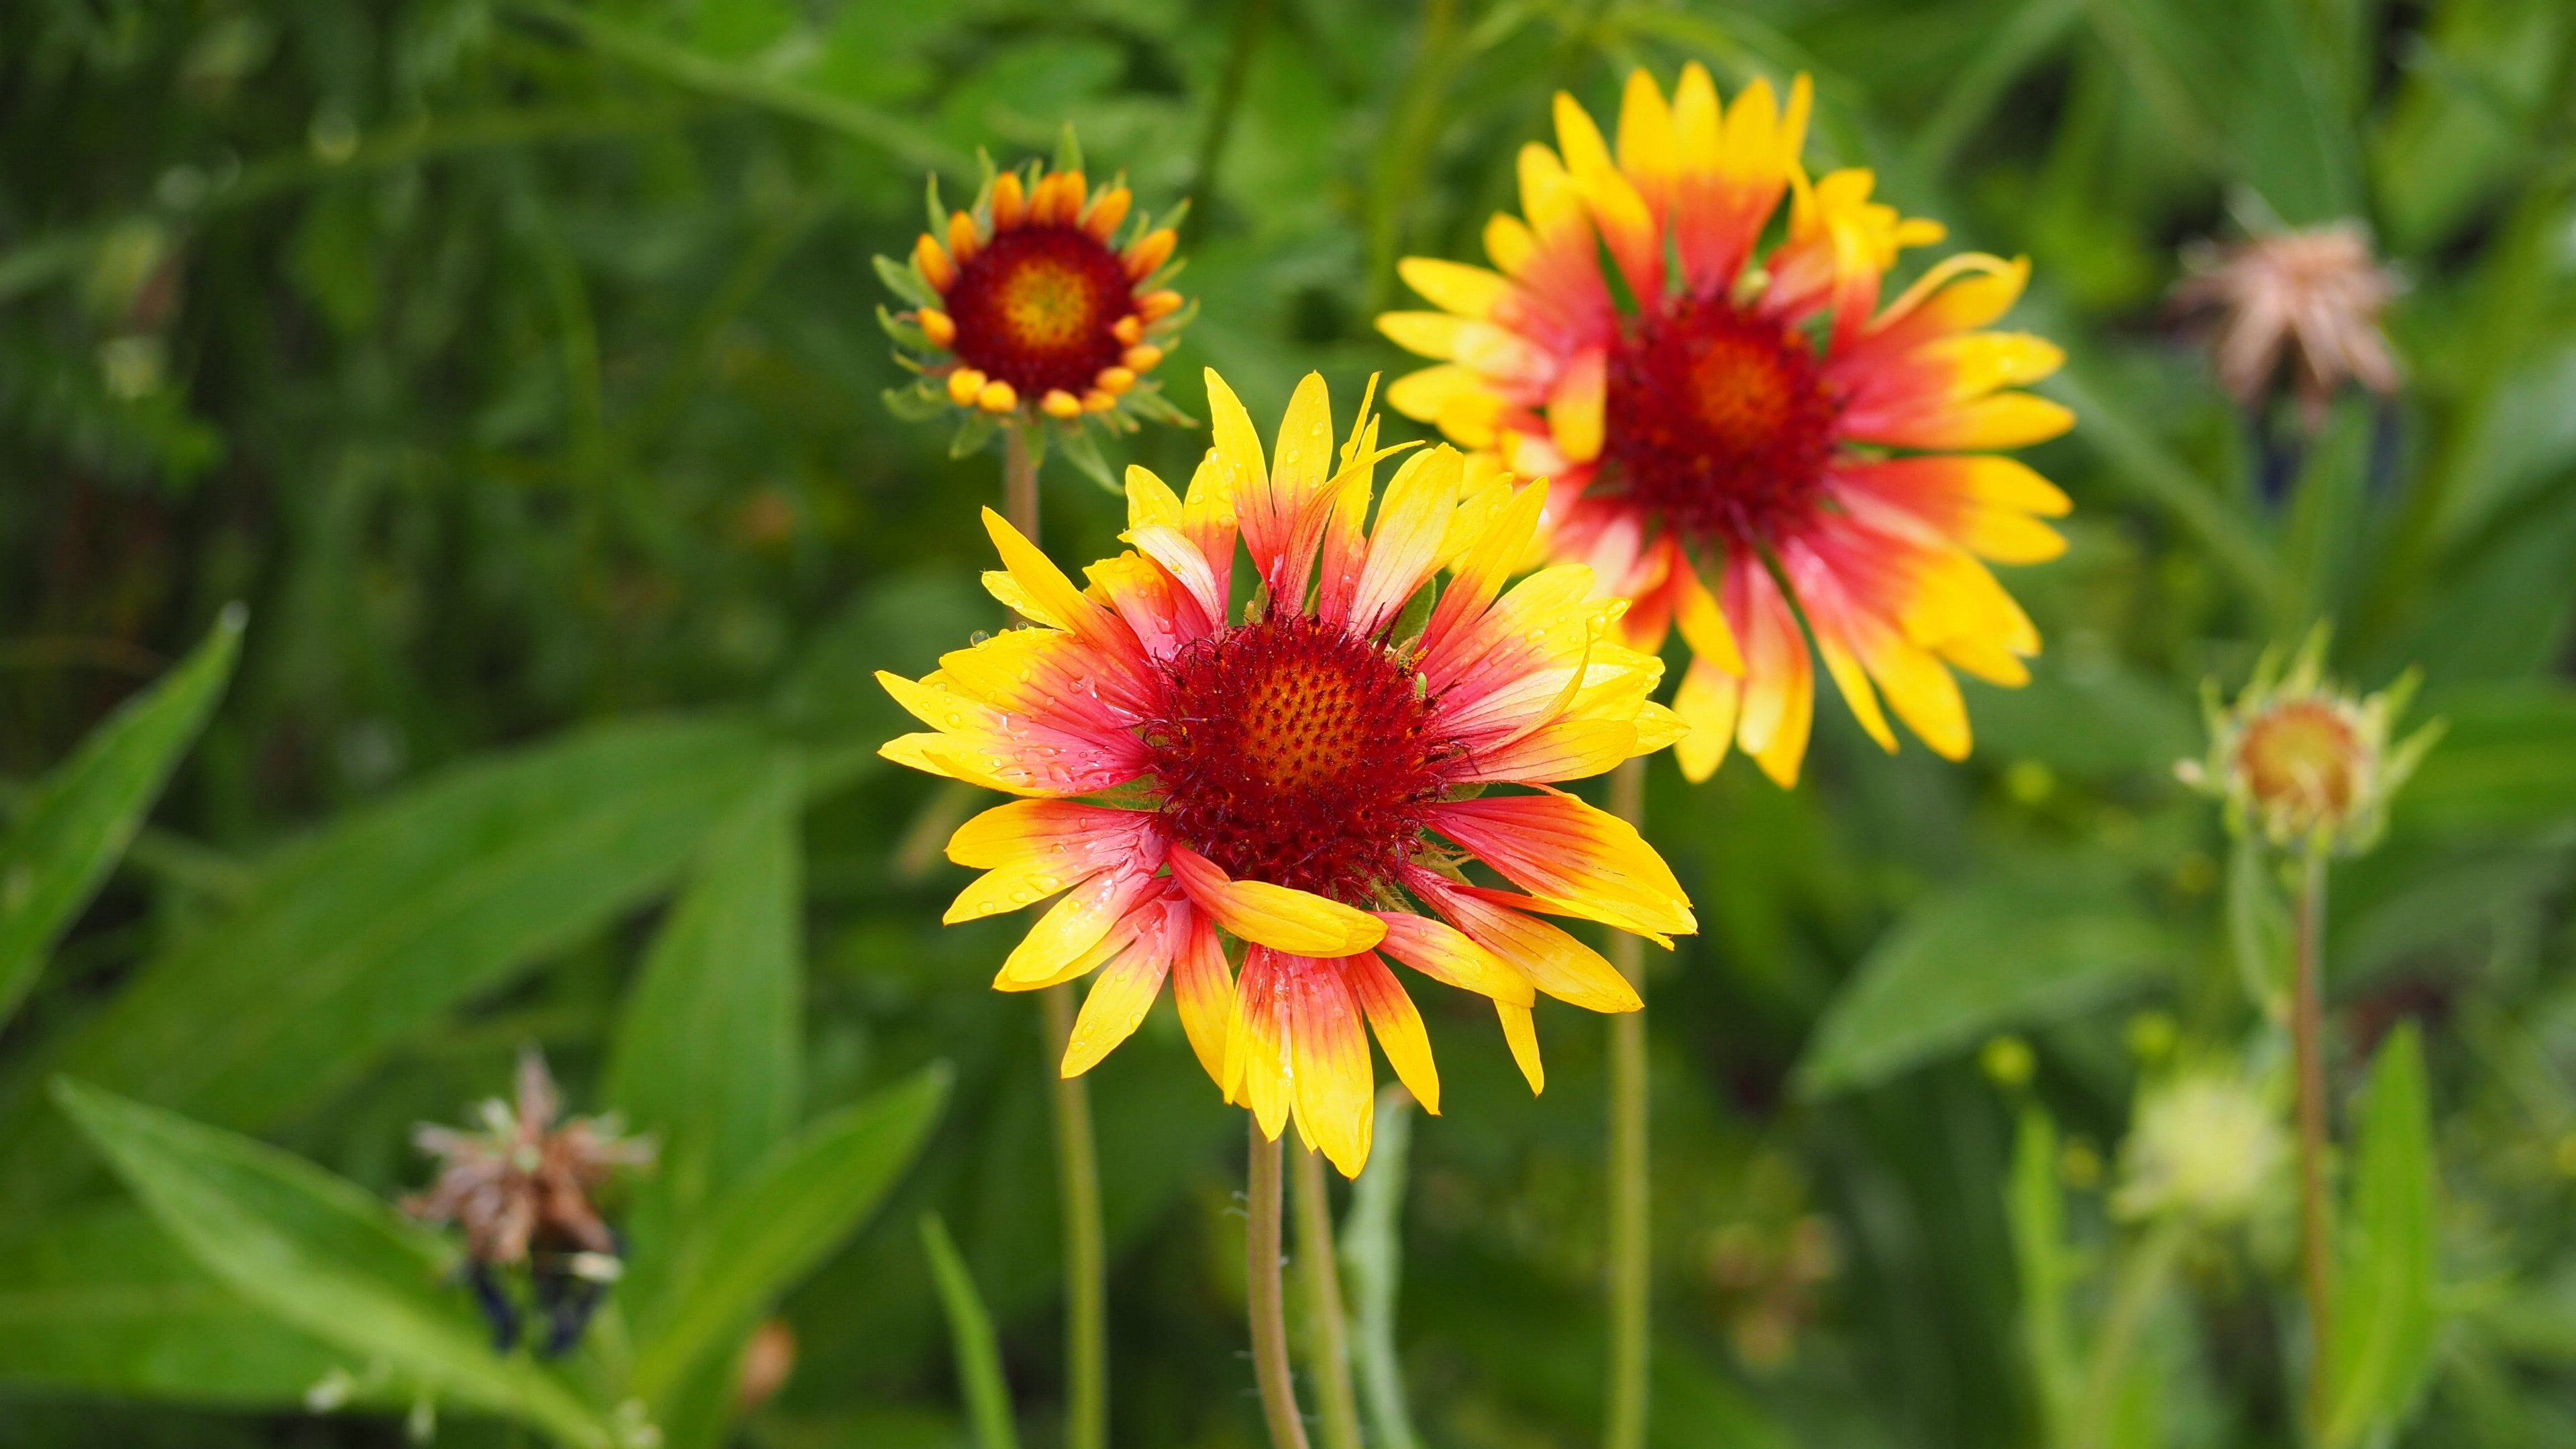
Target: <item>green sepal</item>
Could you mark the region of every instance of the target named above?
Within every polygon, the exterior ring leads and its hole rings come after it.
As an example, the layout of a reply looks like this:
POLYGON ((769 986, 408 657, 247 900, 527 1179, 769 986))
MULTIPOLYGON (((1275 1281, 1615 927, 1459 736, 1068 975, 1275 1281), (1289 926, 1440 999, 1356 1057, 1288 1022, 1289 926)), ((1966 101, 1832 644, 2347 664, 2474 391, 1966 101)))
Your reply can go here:
POLYGON ((993 416, 978 410, 970 410, 961 422, 950 443, 949 456, 953 459, 965 457, 981 449, 999 430, 993 416))
POLYGON ((1078 421, 1058 434, 1064 456, 1081 472, 1114 497, 1124 498, 1126 492, 1101 453, 1097 438, 1078 421))
POLYGON ((1389 637, 1398 653, 1409 653, 1417 646, 1426 628, 1437 599, 1438 587, 1436 579, 1425 581, 1408 599, 1394 621, 1389 637))
POLYGON ((899 420, 907 422, 929 421, 953 409, 944 395, 926 384, 917 383, 909 387, 885 389, 882 395, 887 410, 899 420))
POLYGON ((880 279, 886 287, 900 298, 917 307, 938 308, 942 300, 939 294, 909 261, 899 262, 880 254, 873 258, 873 264, 880 279))
POLYGON ((1073 124, 1068 120, 1062 128, 1057 143, 1054 161, 1054 170, 1061 172, 1084 170, 1083 155, 1073 124))
POLYGON ((925 198, 929 232, 935 236, 944 236, 948 223, 948 211, 941 196, 938 175, 934 172, 927 177, 925 198))
POLYGON ((922 329, 915 323, 900 319, 881 303, 876 307, 876 315, 884 331, 899 345, 927 352, 944 351, 933 344, 922 329))

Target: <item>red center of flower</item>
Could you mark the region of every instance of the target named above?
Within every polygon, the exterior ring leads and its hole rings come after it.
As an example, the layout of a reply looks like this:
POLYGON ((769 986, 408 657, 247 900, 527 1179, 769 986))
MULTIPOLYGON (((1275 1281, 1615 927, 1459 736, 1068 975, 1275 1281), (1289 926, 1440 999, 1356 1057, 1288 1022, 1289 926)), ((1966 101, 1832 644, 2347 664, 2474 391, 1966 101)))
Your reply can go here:
POLYGON ((2239 757, 2255 800, 2265 807, 2290 809, 2312 817, 2334 816, 2345 810, 2353 800, 2359 745, 2352 727, 2327 701, 2295 698, 2266 710, 2249 723, 2239 745, 2239 757))
POLYGON ((1233 877, 1303 889, 1358 905, 1369 901, 1372 886, 1404 860, 1423 828, 1422 809, 1440 797, 1453 747, 1434 736, 1416 675, 1380 645, 1303 615, 1273 616, 1259 623, 1233 627, 1186 645, 1165 667, 1171 711, 1143 731, 1166 797, 1161 810, 1175 838, 1206 856, 1233 877))
POLYGON ((1834 445, 1839 403, 1825 382, 1815 350, 1803 334, 1779 322, 1747 312, 1722 299, 1681 298, 1658 317, 1630 325, 1608 360, 1604 475, 1657 525, 1694 544, 1742 546, 1769 542, 1802 526, 1816 504, 1834 445))
POLYGON ((1124 347, 1110 329, 1135 309, 1129 280, 1116 253, 1077 226, 1022 225, 1001 231, 964 263, 943 300, 957 330, 952 349, 965 363, 1032 399, 1053 388, 1082 395, 1102 369, 1118 364, 1124 347))

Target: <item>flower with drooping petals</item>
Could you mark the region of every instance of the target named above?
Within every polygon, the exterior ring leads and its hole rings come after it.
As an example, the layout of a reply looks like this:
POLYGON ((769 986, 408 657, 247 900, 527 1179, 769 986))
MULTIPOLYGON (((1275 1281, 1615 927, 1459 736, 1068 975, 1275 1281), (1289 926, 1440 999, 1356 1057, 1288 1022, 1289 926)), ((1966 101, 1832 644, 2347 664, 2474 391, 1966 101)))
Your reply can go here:
POLYGON ((922 417, 963 409, 971 437, 983 436, 979 420, 1054 421, 1086 467, 1107 477, 1090 456, 1080 425, 1092 418, 1115 430, 1133 431, 1141 417, 1186 424, 1148 377, 1171 348, 1191 309, 1168 284, 1182 264, 1173 258, 1179 210, 1160 223, 1135 210, 1123 178, 1088 188, 1069 130, 1055 170, 1033 161, 1014 171, 990 172, 970 209, 943 213, 933 181, 930 224, 904 262, 878 257, 879 274, 913 309, 880 319, 902 348, 898 358, 923 376, 913 387, 887 394, 897 412, 922 417))
POLYGON ((1378 423, 1366 415, 1336 459, 1326 386, 1312 374, 1297 389, 1268 460, 1243 406, 1210 371, 1214 443, 1182 497, 1144 468, 1128 469, 1128 552, 1091 566, 1081 589, 995 513, 984 516, 1005 565, 986 585, 1030 624, 945 656, 926 679, 878 678, 929 730, 892 740, 881 753, 909 766, 1025 797, 971 819, 948 843, 950 859, 985 870, 947 912, 952 923, 1021 908, 1063 891, 1001 967, 997 989, 1032 990, 1097 971, 1060 1068, 1083 1073, 1135 1030, 1169 974, 1185 1031, 1209 1075, 1275 1139, 1288 1118, 1348 1176, 1369 1151, 1373 1084, 1364 1020, 1407 1089, 1436 1113, 1440 1089, 1421 1017, 1384 958, 1493 999, 1514 1055, 1535 1090, 1543 1083, 1530 1009, 1537 991, 1599 1011, 1637 1010, 1640 998, 1602 956, 1541 916, 1579 916, 1660 940, 1696 927, 1674 875, 1632 827, 1549 784, 1593 776, 1677 738, 1678 718, 1649 699, 1662 667, 1615 638, 1622 601, 1597 597, 1589 568, 1560 565, 1503 589, 1537 533, 1543 488, 1466 490, 1462 455, 1438 446, 1404 460, 1369 523, 1378 423), (1230 609, 1239 537, 1257 573, 1250 605, 1230 609))
POLYGON ((1628 79, 1614 150, 1576 101, 1556 98, 1557 151, 1532 143, 1519 156, 1523 216, 1494 216, 1484 238, 1497 271, 1417 257, 1402 263, 1405 280, 1443 311, 1388 313, 1378 324, 1398 344, 1445 362, 1396 381, 1388 402, 1518 473, 1553 480, 1549 548, 1555 558, 1591 564, 1606 590, 1636 602, 1622 624, 1629 645, 1652 652, 1676 623, 1695 654, 1674 703, 1693 731, 1676 750, 1686 774, 1705 779, 1734 741, 1784 786, 1795 782, 1810 731, 1814 684, 1807 635, 1862 725, 1885 749, 1897 747, 1878 698, 1940 755, 1964 757, 1971 731, 1952 669, 2017 686, 2040 642, 2029 620, 1980 560, 2022 563, 2055 557, 2063 540, 2037 518, 2067 512, 2065 495, 2022 464, 1993 452, 2057 436, 2073 421, 2062 406, 2014 389, 2056 369, 2061 351, 2031 334, 1984 331, 2022 292, 2028 264, 1974 253, 1948 257, 1882 309, 1880 282, 1902 248, 1939 240, 1943 228, 1871 201, 1872 173, 1840 170, 1810 182, 1798 160, 1810 102, 1803 76, 1784 110, 1761 80, 1724 108, 1705 69, 1689 65, 1670 101, 1642 70, 1628 79), (1792 198, 1785 239, 1758 260, 1756 246, 1784 197, 1792 198))
POLYGON ((2211 345, 2220 382, 2243 406, 2256 407, 2270 394, 2285 364, 2294 372, 2296 393, 2313 426, 2344 381, 2355 378, 2375 394, 2393 393, 2401 376, 2378 319, 2401 286, 2396 276, 2378 262, 2362 225, 2347 221, 2270 235, 2222 248, 2199 247, 2185 254, 2192 273, 2171 294, 2178 307, 2209 315, 2215 324, 2211 345))
POLYGON ((550 1326, 545 1351, 560 1354, 578 1337, 605 1284, 619 1276, 619 1244, 591 1200, 615 1169, 649 1164, 656 1152, 652 1141, 623 1136, 614 1120, 577 1117, 556 1125, 562 1102, 541 1054, 532 1047, 522 1053, 518 1064, 515 1105, 494 1098, 482 1104, 483 1131, 475 1132, 425 1124, 415 1129, 415 1145, 440 1161, 439 1175, 429 1191, 403 1199, 403 1210, 432 1223, 458 1222, 465 1229, 471 1281, 504 1351, 516 1339, 519 1315, 490 1270, 526 1265, 540 1316, 550 1326))
POLYGON ((2224 800, 2232 828, 2257 830, 2275 846, 2359 853, 2374 845, 2386 828, 2388 805, 2445 728, 2445 721, 2432 721, 2392 746, 2391 727, 2404 713, 2420 677, 2411 671, 2381 693, 2358 699, 2325 676, 2322 663, 2330 632, 2322 625, 2312 630, 2284 676, 2278 651, 2266 651, 2245 691, 2232 706, 2220 704, 2214 680, 2204 684, 2204 709, 2212 742, 2206 759, 2179 761, 2175 773, 2188 784, 2224 800))

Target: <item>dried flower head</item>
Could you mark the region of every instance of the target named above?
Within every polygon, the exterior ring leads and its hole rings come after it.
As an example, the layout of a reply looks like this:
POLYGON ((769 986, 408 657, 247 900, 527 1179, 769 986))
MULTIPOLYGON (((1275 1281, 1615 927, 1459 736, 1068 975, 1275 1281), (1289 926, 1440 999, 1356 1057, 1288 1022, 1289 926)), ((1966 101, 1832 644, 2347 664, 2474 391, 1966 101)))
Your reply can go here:
POLYGON ((439 1177, 428 1192, 404 1199, 404 1210, 429 1222, 463 1224, 470 1254, 479 1262, 503 1266, 528 1261, 531 1247, 613 1254, 617 1245, 589 1198, 615 1167, 647 1164, 655 1153, 651 1141, 621 1137, 613 1119, 576 1118, 554 1127, 562 1103, 540 1052, 532 1047, 523 1052, 518 1065, 515 1108, 496 1098, 482 1103, 483 1131, 473 1132, 426 1124, 415 1129, 415 1145, 441 1162, 439 1177))
POLYGON ((2385 829, 2388 803, 2443 731, 2438 719, 2392 747, 2389 731, 2410 700, 2419 678, 2412 670, 2388 690, 2360 699, 2344 691, 2321 672, 2328 631, 2321 623, 2309 636, 2283 676, 2277 652, 2267 650, 2246 690, 2231 707, 2220 704, 2214 681, 2204 686, 2204 707, 2212 742, 2206 759, 2179 761, 2175 771, 2184 782, 2226 801, 2231 829, 2259 828, 2273 844, 2354 854, 2373 846, 2385 829))
POLYGON ((2362 225, 2347 220, 2306 230, 2279 233, 2228 246, 2196 248, 2185 257, 2192 274, 2176 287, 2173 300, 2183 309, 2207 315, 2215 322, 2212 348, 2220 382, 2240 403, 2253 408, 2271 394, 2284 363, 2294 369, 2297 394, 2312 420, 2348 377, 2379 394, 2395 392, 2401 377, 2378 319, 2400 287, 2398 276, 2378 263, 2362 225))
POLYGON ((619 1244, 590 1198, 616 1167, 648 1164, 655 1154, 651 1140, 622 1137, 614 1118, 575 1118, 555 1126, 562 1102, 540 1052, 530 1046, 518 1060, 515 1105, 491 1098, 480 1105, 481 1132, 424 1124, 415 1129, 415 1144, 440 1161, 439 1176, 427 1192, 404 1198, 403 1210, 431 1223, 459 1222, 466 1232, 470 1282, 505 1351, 516 1339, 519 1313, 491 1270, 524 1265, 528 1269, 538 1313, 549 1324, 547 1351, 561 1353, 577 1338, 604 1286, 619 1276, 619 1244))
POLYGON ((913 309, 897 314, 880 308, 880 321, 899 345, 898 360, 922 375, 913 386, 888 392, 887 403, 899 416, 920 419, 963 412, 953 451, 960 455, 982 444, 1001 423, 1048 423, 1069 458, 1115 492, 1117 484, 1083 425, 1092 419, 1113 430, 1134 431, 1142 418, 1187 425, 1150 378, 1194 310, 1168 285, 1183 264, 1173 256, 1185 204, 1160 221, 1135 211, 1123 177, 1095 189, 1086 185, 1078 146, 1068 127, 1052 170, 1037 161, 998 173, 987 160, 983 184, 970 210, 947 211, 930 181, 928 226, 905 261, 877 257, 879 276, 913 309))
POLYGON ((2111 1201, 2119 1216, 2135 1219, 2178 1213, 2210 1226, 2244 1220, 2253 1214, 2289 1159, 2288 1135, 2273 1104, 2257 1085, 2236 1072, 2191 1070, 2143 1094, 2123 1153, 2122 1180, 2111 1201))

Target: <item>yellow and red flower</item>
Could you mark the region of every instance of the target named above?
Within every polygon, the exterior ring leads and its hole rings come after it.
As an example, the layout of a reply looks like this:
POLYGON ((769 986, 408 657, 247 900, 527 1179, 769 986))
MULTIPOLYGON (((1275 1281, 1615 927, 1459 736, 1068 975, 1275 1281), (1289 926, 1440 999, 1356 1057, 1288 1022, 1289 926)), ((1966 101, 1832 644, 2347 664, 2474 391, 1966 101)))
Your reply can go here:
POLYGON ((906 260, 877 259, 882 279, 914 308, 881 318, 923 380, 888 397, 898 410, 915 416, 956 409, 997 421, 1051 419, 1075 432, 1087 417, 1130 431, 1140 417, 1187 422, 1159 396, 1148 376, 1168 352, 1191 310, 1168 283, 1176 272, 1177 213, 1162 224, 1132 210, 1133 196, 1122 180, 1089 188, 1076 156, 1067 156, 1052 172, 1038 162, 988 176, 971 209, 942 213, 933 189, 931 223, 906 260))
POLYGON ((1378 423, 1366 416, 1338 455, 1323 380, 1310 374, 1295 393, 1268 460, 1241 403, 1209 372, 1215 442, 1182 498, 1146 469, 1128 470, 1129 551, 1091 566, 1081 589, 995 513, 984 516, 1006 568, 985 578, 995 596, 1031 623, 951 654, 925 679, 878 678, 929 730, 895 739, 881 753, 905 765, 1025 797, 969 820, 948 843, 950 859, 985 870, 947 912, 952 922, 1018 909, 1063 891, 1001 967, 997 989, 1035 990, 1097 970, 1061 1067, 1081 1074, 1132 1033, 1170 975, 1185 1032, 1210 1076, 1275 1139, 1288 1118, 1348 1176, 1368 1154, 1373 1084, 1364 1020, 1409 1091, 1436 1113, 1440 1090, 1421 1017, 1383 957, 1494 1000, 1513 1053, 1535 1090, 1543 1081, 1530 1011, 1536 991, 1600 1011, 1637 1010, 1639 997, 1605 958, 1540 916, 1582 917, 1663 941, 1696 925, 1673 873, 1632 827, 1549 784, 1597 775, 1678 738, 1679 719, 1649 699, 1662 666, 1612 637, 1625 601, 1597 597, 1588 567, 1551 567, 1504 591, 1538 529, 1544 489, 1467 488, 1462 455, 1436 446, 1402 463, 1369 525, 1378 423), (1239 537, 1258 573, 1250 606, 1229 609, 1239 537))
POLYGON ((1839 170, 1811 182, 1798 162, 1811 96, 1802 76, 1784 109, 1761 80, 1724 108, 1705 69, 1692 64, 1669 100, 1642 70, 1629 77, 1613 149, 1578 103, 1557 96, 1558 150, 1531 143, 1518 158, 1523 216, 1495 215, 1484 237, 1496 270, 1410 257, 1402 275, 1443 311, 1388 313, 1379 325, 1398 344, 1445 362, 1396 381, 1388 402, 1518 474, 1552 479, 1548 548, 1556 558, 1591 564, 1605 589, 1636 603, 1623 622, 1627 644, 1653 652, 1676 623, 1695 654, 1674 704, 1693 729, 1676 753, 1691 778, 1706 778, 1735 741, 1781 784, 1794 784, 1812 724, 1813 674, 1806 634, 1865 729, 1886 749, 1897 747, 1877 697, 1939 754, 1963 757, 1971 732, 1951 667, 2008 686, 2025 682, 2037 631, 1981 561, 2028 562, 2056 556, 2063 540, 2037 518, 2066 512, 2065 495, 2022 464, 1993 452, 2061 434, 2072 416, 2059 405, 2010 388, 2055 370, 2061 352, 2035 335, 1984 331, 2022 292, 2028 264, 1974 253, 1948 257, 1882 310, 1880 282, 1902 248, 1939 240, 1943 228, 1870 201, 1871 172, 1839 170), (1784 240, 1757 260, 1757 244, 1785 197, 1792 201, 1784 240))

